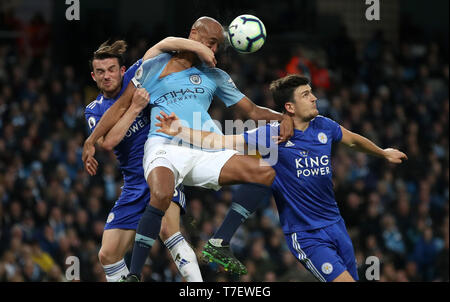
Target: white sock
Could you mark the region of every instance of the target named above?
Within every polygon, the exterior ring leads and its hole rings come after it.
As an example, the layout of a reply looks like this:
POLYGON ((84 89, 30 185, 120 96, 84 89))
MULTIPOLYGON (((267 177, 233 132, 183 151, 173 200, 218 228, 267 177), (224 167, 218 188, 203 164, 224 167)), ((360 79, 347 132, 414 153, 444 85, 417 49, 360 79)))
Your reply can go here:
POLYGON ((203 282, 196 255, 194 251, 186 241, 181 233, 177 232, 165 241, 164 243, 169 250, 176 265, 181 274, 187 282, 203 282))
POLYGON ((118 282, 121 278, 123 276, 127 276, 129 272, 129 271, 125 263, 124 259, 121 259, 121 260, 113 264, 106 265, 102 265, 106 275, 107 282, 118 282))

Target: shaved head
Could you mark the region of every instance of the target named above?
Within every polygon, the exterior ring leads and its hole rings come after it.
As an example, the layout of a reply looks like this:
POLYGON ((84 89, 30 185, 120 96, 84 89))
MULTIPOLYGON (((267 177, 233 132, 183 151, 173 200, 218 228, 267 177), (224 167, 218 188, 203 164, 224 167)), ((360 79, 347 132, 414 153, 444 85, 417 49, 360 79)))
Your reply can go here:
POLYGON ((221 24, 216 20, 210 17, 204 16, 196 20, 192 26, 189 38, 203 43, 212 49, 211 45, 215 43, 218 45, 213 47, 216 48, 224 41, 225 36, 225 32, 221 24))
POLYGON ((222 25, 216 20, 210 17, 204 16, 197 19, 192 26, 192 29, 196 29, 205 28, 205 27, 210 29, 223 30, 222 25))

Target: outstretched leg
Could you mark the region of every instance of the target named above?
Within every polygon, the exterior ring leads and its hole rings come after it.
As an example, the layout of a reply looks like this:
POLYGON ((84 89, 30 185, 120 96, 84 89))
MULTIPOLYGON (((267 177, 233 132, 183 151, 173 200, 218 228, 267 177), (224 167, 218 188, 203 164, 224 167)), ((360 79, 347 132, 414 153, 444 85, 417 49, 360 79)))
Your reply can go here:
POLYGON ((270 186, 275 178, 275 173, 274 169, 258 158, 246 155, 233 155, 224 165, 221 170, 219 178, 219 183, 221 186, 226 185, 249 183, 255 183, 270 186))

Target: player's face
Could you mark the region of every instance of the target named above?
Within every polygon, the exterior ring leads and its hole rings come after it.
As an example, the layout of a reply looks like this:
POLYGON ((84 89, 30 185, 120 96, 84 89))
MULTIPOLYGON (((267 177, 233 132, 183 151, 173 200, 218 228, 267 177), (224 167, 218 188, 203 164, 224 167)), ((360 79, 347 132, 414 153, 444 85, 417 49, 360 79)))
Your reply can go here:
POLYGON ((310 85, 302 85, 297 88, 294 92, 295 108, 295 113, 294 111, 295 116, 303 120, 311 120, 319 114, 316 103, 317 99, 312 92, 310 85))
POLYGON ((191 36, 192 39, 202 43, 209 48, 216 54, 224 39, 224 35, 223 28, 219 25, 214 24, 210 26, 205 26, 195 31, 191 36))
POLYGON ((112 94, 118 93, 120 91, 122 80, 125 70, 124 66, 120 67, 119 62, 117 58, 107 58, 102 60, 97 59, 93 60, 92 64, 93 66, 93 72, 91 73, 92 77, 97 84, 98 88, 108 97, 115 97, 112 94))

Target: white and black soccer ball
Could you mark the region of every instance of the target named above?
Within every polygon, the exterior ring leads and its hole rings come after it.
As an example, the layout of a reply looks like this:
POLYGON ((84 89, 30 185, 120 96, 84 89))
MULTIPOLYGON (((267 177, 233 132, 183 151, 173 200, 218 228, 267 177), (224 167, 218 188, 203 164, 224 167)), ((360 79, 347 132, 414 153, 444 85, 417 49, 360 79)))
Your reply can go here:
POLYGON ((228 28, 228 38, 231 45, 234 49, 241 53, 251 53, 255 52, 261 48, 265 42, 267 36, 265 27, 262 21, 258 18, 252 15, 245 14, 237 17, 231 22, 228 28))

